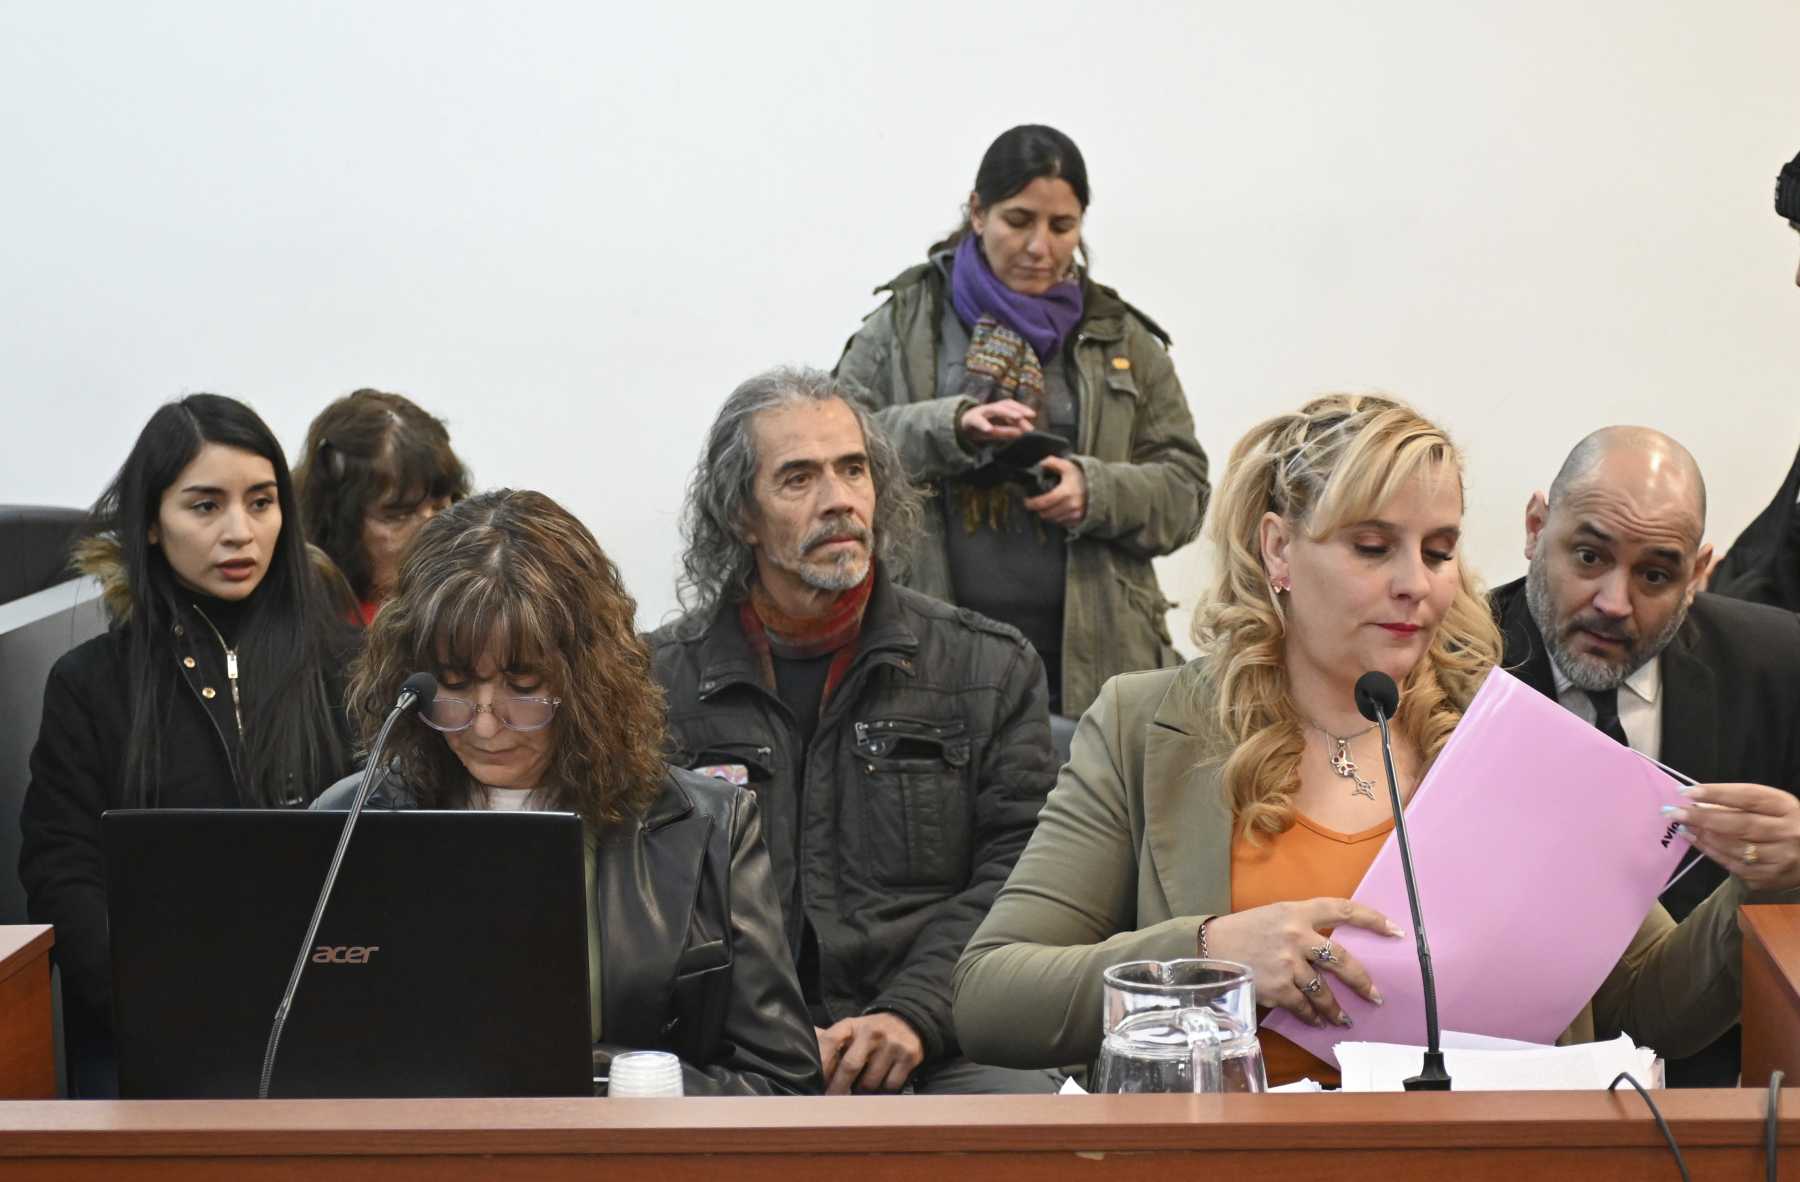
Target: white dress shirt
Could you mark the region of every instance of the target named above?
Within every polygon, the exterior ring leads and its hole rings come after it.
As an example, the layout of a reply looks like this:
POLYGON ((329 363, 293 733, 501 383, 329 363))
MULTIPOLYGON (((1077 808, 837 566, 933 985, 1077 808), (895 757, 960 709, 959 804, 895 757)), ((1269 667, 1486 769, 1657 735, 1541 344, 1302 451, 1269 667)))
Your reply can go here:
MULTIPOLYGON (((1660 760, 1661 716, 1659 701, 1661 689, 1660 660, 1659 656, 1632 673, 1620 687, 1617 704, 1620 722, 1631 748, 1652 759, 1660 760)), ((1552 657, 1551 661, 1557 698, 1564 707, 1590 724, 1595 722, 1595 707, 1585 691, 1575 686, 1552 657)))

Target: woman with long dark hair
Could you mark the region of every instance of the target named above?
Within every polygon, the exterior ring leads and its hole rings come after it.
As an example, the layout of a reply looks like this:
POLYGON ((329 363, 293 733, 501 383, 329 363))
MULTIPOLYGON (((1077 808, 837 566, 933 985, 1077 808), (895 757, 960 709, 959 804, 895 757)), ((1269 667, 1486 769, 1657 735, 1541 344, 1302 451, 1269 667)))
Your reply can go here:
POLYGON ((326 606, 326 591, 301 533, 293 485, 278 441, 252 409, 229 397, 196 393, 161 407, 145 426, 124 465, 97 503, 75 554, 78 567, 101 580, 112 627, 61 657, 51 671, 23 809, 20 872, 31 920, 56 926, 72 1089, 82 1095, 106 1095, 110 1089, 111 976, 99 819, 106 809, 157 807, 282 807, 303 805, 348 768, 346 724, 328 671, 341 665, 343 626, 326 606))
POLYGON ((1178 664, 1151 560, 1189 543, 1199 532, 1208 495, 1207 464, 1161 328, 1089 275, 1082 226, 1090 195, 1085 161, 1072 139, 1052 127, 1024 124, 998 136, 981 161, 960 225, 918 264, 878 289, 892 294, 848 343, 837 372, 863 385, 914 480, 939 486, 941 511, 930 514, 903 581, 915 588, 1018 627, 1044 657, 1053 713, 1080 715, 1113 673, 1178 664))

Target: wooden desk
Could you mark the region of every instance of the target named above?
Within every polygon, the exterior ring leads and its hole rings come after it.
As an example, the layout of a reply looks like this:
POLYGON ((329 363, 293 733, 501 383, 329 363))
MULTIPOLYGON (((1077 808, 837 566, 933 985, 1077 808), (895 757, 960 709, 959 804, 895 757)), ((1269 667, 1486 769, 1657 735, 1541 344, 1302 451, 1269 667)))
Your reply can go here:
MULTIPOLYGON (((1410 1178, 1605 1182, 1675 1177, 1674 1165, 1640 1097, 1632 1092, 1213 1096, 417 1101, 48 1102, 0 1104, 0 1179, 382 1179, 453 1182, 463 1179, 708 1180, 729 1177, 788 1182, 815 1177, 897 1180, 978 1177, 987 1180, 1322 1177, 1347 1182, 1398 1182, 1410 1178)), ((1696 1179, 1761 1180, 1764 1094, 1746 1089, 1657 1093, 1696 1179)), ((1800 1179, 1800 1121, 1787 1114, 1780 1127, 1781 1178, 1800 1179)))
POLYGON ((1800 905, 1757 905, 1740 908, 1739 921, 1743 936, 1742 1084, 1746 1087, 1766 1087, 1772 1071, 1778 1068, 1785 1073, 1784 1086, 1800 1084, 1800 905))
MULTIPOLYGON (((1623 1182, 1676 1176, 1665 1145, 1636 1093, 1508 1093, 1119 1097, 934 1097, 781 1099, 168 1102, 0 1102, 0 1179, 333 1179, 457 1182, 462 1179, 643 1179, 660 1182, 737 1177, 783 1182, 823 1176, 893 1180, 977 1177, 987 1180, 1095 1179, 1320 1177, 1357 1182, 1421 1179, 1623 1182)), ((1754 1082, 1753 1050, 1800 1057, 1800 988, 1786 967, 1800 967, 1800 908, 1758 907, 1744 911, 1746 1082, 1754 1082)), ((1655 1092, 1696 1178, 1752 1181, 1763 1178, 1763 1090, 1655 1092)), ((1800 1181, 1800 1098, 1785 1090, 1778 1136, 1782 1178, 1800 1181)))
POLYGON ((51 927, 35 925, 0 925, 0 1099, 48 1099, 57 1095, 52 1027, 50 953, 53 942, 51 927))

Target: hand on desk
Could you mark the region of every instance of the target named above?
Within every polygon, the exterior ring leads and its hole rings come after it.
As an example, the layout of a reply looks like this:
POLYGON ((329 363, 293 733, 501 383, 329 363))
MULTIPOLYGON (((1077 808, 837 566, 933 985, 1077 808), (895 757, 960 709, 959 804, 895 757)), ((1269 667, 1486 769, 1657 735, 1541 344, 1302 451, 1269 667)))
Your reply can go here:
POLYGON ((1788 792, 1763 785, 1736 783, 1694 785, 1685 792, 1690 801, 1710 806, 1677 808, 1669 816, 1684 825, 1697 848, 1755 891, 1778 891, 1800 886, 1800 801, 1788 792))
POLYGON ((829 1095, 846 1095, 855 1092, 899 1092, 923 1059, 924 1049, 917 1032, 903 1019, 894 1013, 883 1012, 840 1020, 828 1029, 815 1028, 829 1095))

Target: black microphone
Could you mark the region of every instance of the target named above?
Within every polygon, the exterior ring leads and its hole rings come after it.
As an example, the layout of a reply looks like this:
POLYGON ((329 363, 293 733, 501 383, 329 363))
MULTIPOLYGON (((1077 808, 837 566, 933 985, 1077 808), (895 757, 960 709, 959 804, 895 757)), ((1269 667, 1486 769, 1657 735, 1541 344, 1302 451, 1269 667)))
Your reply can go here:
POLYGON ((1372 671, 1360 676, 1355 687, 1355 700, 1359 712, 1379 727, 1382 752, 1422 976, 1427 1028, 1427 1046, 1421 1073, 1404 1081, 1405 1090, 1451 1090, 1451 1080, 1446 1070, 1441 1046, 1435 980, 1392 757, 1388 721, 1398 708, 1399 692, 1393 679, 1384 673, 1372 671))
POLYGON ((372 791, 381 756, 390 731, 402 715, 415 708, 423 710, 429 707, 439 689, 434 677, 429 673, 419 672, 408 677, 401 688, 394 706, 377 733, 355 798, 346 820, 287 985, 278 1006, 267 1043, 259 1082, 258 1099, 268 1099, 279 1041, 326 907, 356 822, 372 791))

